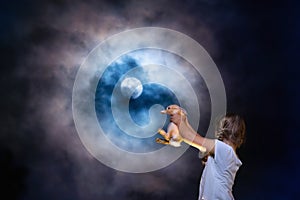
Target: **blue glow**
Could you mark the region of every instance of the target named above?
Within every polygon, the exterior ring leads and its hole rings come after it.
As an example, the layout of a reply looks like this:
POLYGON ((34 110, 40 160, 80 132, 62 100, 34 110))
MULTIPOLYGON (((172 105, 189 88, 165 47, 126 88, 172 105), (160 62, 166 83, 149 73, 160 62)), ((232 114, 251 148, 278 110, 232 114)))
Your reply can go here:
MULTIPOLYGON (((131 152, 148 152, 156 150, 164 146, 155 142, 155 138, 159 137, 161 136, 157 134, 152 137, 146 138, 136 138, 125 133, 119 128, 114 120, 111 109, 111 97, 115 86, 120 79, 130 70, 137 67, 141 67, 143 63, 129 54, 122 56, 106 68, 98 83, 95 98, 95 107, 98 120, 101 126, 106 132, 106 136, 118 147, 131 152)), ((137 99, 131 98, 129 102, 129 112, 134 122, 140 126, 147 125, 149 122, 149 110, 152 105, 159 104, 165 107, 171 104, 179 104, 178 100, 172 92, 167 88, 161 85, 153 83, 143 84, 143 92, 137 99)), ((140 50, 133 55, 144 55, 150 57, 153 50, 140 50)), ((142 71, 138 78, 146 80, 147 78, 147 72, 142 71)), ((165 54, 171 54, 166 52, 165 52, 165 54)), ((167 125, 166 123, 164 129, 167 125)))

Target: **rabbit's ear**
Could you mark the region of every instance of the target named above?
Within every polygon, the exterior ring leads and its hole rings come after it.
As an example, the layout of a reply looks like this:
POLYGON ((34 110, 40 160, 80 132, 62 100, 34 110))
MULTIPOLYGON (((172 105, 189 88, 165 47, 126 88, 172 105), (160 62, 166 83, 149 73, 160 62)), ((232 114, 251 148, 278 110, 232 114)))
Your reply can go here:
POLYGON ((180 109, 181 112, 179 113, 182 115, 187 115, 187 113, 185 109, 181 108, 180 109))

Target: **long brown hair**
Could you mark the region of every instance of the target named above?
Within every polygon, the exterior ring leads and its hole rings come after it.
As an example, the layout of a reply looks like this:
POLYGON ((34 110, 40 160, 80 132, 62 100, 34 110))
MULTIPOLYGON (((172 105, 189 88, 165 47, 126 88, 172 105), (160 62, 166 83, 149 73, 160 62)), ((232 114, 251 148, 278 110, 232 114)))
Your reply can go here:
POLYGON ((216 138, 222 141, 225 139, 231 142, 238 148, 243 144, 245 140, 245 136, 246 128, 244 119, 239 115, 231 113, 227 114, 220 120, 216 129, 216 138))
MULTIPOLYGON (((244 119, 239 115, 231 113, 227 113, 217 124, 216 131, 216 138, 219 140, 223 141, 224 139, 229 141, 232 143, 238 148, 245 142, 245 136, 246 128, 244 119)), ((205 165, 209 155, 207 155, 203 157, 199 154, 202 158, 201 159, 203 165, 205 165)))

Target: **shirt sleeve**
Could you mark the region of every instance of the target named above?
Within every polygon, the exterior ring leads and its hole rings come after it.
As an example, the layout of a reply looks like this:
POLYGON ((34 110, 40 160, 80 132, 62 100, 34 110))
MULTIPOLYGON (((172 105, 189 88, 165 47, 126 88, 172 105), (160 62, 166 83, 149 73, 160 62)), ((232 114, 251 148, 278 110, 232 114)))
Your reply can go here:
POLYGON ((235 162, 235 154, 231 146, 221 141, 217 140, 215 140, 215 147, 214 160, 216 164, 219 168, 221 170, 225 170, 235 162))

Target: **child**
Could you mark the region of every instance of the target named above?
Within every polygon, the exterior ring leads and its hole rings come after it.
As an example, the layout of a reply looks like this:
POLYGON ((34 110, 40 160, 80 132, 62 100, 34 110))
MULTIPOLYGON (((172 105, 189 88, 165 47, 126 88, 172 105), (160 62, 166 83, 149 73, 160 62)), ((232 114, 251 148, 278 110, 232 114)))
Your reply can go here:
POLYGON ((223 200, 233 200, 232 189, 236 173, 242 164, 237 155, 236 154, 236 149, 239 148, 244 141, 245 135, 245 122, 239 115, 233 114, 228 114, 221 119, 216 130, 216 139, 211 139, 205 138, 195 132, 189 124, 186 115, 172 114, 170 120, 179 127, 180 135, 186 140, 193 144, 192 146, 202 146, 206 148, 206 154, 208 157, 201 178, 199 190, 199 200, 214 200, 218 199, 223 200))

